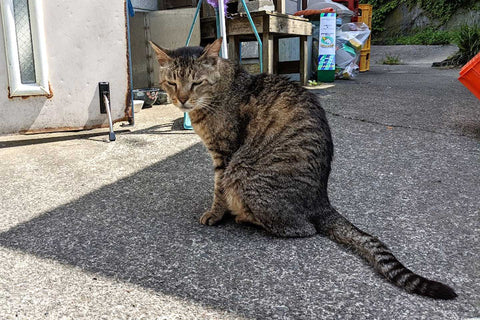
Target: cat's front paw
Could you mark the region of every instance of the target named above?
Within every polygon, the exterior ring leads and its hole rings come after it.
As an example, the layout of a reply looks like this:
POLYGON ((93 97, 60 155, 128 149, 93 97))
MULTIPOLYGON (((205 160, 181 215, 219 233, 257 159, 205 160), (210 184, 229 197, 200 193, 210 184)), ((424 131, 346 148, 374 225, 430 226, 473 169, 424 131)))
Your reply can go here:
POLYGON ((218 212, 210 210, 201 215, 200 222, 202 224, 211 226, 216 224, 223 218, 224 212, 218 212))

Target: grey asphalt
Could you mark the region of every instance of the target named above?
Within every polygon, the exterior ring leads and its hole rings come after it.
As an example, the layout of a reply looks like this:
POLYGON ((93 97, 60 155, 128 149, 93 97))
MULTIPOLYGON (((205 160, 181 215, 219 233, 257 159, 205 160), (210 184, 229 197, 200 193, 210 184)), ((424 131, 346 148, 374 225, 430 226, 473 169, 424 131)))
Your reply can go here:
POLYGON ((320 236, 300 239, 278 239, 253 226, 237 225, 230 219, 215 228, 198 224, 200 214, 211 205, 213 182, 211 160, 196 134, 171 129, 173 121, 182 115, 171 106, 160 106, 140 111, 135 128, 121 127, 115 143, 108 143, 105 129, 85 133, 26 136, 0 136, 0 161, 2 165, 0 198, 0 318, 11 319, 425 319, 466 319, 480 316, 480 148, 479 144, 480 102, 457 81, 458 69, 431 69, 427 63, 413 59, 400 66, 385 66, 373 63, 370 71, 351 81, 336 81, 334 87, 316 91, 327 111, 334 138, 335 156, 329 189, 333 205, 358 226, 382 239, 408 267, 424 276, 447 283, 456 289, 459 296, 455 301, 438 301, 406 293, 383 279, 355 254, 320 236))

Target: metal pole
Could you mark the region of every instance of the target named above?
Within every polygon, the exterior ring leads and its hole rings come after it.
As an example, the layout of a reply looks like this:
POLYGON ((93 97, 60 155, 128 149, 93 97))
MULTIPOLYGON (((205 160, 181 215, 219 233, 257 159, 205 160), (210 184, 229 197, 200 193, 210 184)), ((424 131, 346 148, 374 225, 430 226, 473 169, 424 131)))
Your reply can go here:
POLYGON ((116 139, 116 137, 113 129, 113 125, 110 106, 109 100, 106 93, 103 93, 103 97, 107 113, 109 124, 109 140, 111 141, 115 141, 116 139))
POLYGON ((218 0, 219 21, 220 27, 220 32, 222 39, 223 37, 221 55, 223 59, 228 59, 227 44, 226 30, 225 17, 225 5, 223 0, 218 0))

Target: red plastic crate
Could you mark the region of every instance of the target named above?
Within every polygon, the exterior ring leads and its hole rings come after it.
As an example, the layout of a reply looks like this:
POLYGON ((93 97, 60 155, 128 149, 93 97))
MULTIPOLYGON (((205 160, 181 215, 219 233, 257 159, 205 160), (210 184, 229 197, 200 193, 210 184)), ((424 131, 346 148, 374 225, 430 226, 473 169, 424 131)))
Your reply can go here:
POLYGON ((480 51, 476 56, 469 61, 460 71, 460 77, 457 79, 467 88, 480 100, 480 51))

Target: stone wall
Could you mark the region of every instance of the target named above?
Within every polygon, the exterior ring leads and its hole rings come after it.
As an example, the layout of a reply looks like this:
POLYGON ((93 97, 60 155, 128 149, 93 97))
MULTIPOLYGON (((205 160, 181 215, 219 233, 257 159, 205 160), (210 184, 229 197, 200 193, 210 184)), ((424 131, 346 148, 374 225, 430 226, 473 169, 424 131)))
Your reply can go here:
POLYGON ((466 8, 458 10, 445 24, 435 19, 433 19, 418 5, 411 7, 405 4, 401 4, 387 16, 384 26, 386 30, 377 36, 383 38, 395 36, 409 35, 420 29, 431 27, 437 28, 443 30, 453 30, 465 23, 471 24, 474 22, 480 23, 480 0, 471 8, 466 8))

